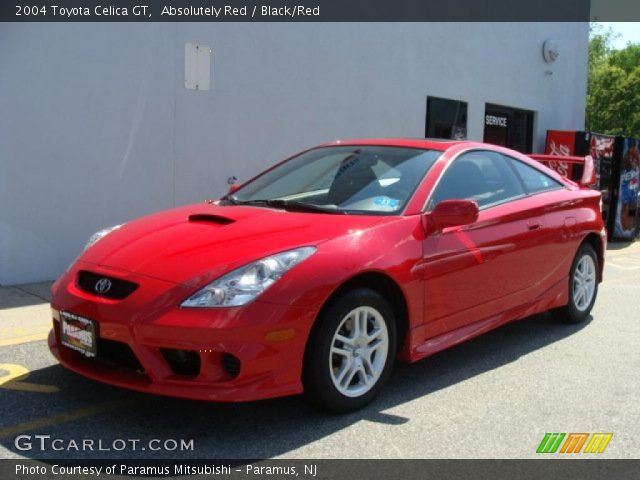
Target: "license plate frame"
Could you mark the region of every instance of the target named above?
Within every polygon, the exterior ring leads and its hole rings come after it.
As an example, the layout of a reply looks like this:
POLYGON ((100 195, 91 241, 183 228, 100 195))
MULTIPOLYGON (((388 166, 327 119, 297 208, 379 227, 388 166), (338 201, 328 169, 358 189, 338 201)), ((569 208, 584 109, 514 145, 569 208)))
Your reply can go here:
POLYGON ((97 351, 98 325, 94 320, 68 312, 61 311, 60 314, 61 325, 60 326, 60 339, 62 344, 66 347, 74 350, 88 357, 97 357, 97 351))

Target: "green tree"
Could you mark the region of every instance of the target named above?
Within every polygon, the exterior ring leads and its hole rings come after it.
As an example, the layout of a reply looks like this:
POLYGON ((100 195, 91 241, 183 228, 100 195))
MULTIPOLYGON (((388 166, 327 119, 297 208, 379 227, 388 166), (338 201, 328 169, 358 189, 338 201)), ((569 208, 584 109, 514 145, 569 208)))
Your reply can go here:
POLYGON ((617 135, 640 137, 640 44, 628 44, 625 48, 617 50, 612 47, 612 43, 615 37, 611 29, 603 31, 601 27, 594 25, 590 29, 590 36, 588 56, 588 72, 586 126, 587 130, 602 133, 617 135))
POLYGON ((612 50, 609 55, 609 64, 616 66, 624 70, 628 74, 630 74, 640 66, 640 44, 634 44, 630 43, 627 47, 621 50, 612 50))

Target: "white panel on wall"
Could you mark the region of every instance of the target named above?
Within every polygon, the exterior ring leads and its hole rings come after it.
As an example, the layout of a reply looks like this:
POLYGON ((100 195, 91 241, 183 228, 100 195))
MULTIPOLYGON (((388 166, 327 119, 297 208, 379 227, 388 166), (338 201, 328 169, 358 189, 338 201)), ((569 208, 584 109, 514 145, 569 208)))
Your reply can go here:
POLYGON ((206 45, 186 42, 185 47, 185 88, 192 90, 210 90, 211 66, 211 59, 212 49, 206 45))

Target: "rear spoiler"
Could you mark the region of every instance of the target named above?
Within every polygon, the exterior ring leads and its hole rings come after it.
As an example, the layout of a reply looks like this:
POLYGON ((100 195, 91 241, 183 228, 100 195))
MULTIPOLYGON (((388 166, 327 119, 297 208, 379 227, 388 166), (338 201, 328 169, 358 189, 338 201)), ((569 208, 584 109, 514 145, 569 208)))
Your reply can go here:
POLYGON ((597 181, 595 167, 593 159, 590 155, 584 157, 574 156, 564 156, 533 154, 528 154, 529 157, 541 163, 582 187, 590 188, 595 186, 597 181))

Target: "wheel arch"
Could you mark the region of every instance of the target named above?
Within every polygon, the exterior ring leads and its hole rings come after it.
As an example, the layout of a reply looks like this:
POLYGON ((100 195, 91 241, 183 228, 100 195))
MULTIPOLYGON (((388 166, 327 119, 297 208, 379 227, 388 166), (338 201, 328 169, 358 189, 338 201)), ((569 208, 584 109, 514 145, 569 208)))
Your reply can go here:
POLYGON ((406 296, 397 282, 387 274, 380 271, 366 271, 357 274, 341 283, 329 296, 325 301, 318 313, 316 319, 320 316, 332 300, 349 291, 361 288, 368 288, 375 291, 384 297, 388 301, 394 312, 396 327, 396 342, 397 352, 400 352, 405 345, 409 328, 409 311, 406 296))
POLYGON ((582 241, 580 245, 581 246, 584 244, 588 244, 593 247, 597 255, 598 261, 598 280, 599 284, 602 281, 604 264, 604 248, 602 240, 600 235, 596 233, 592 232, 586 235, 582 241))

